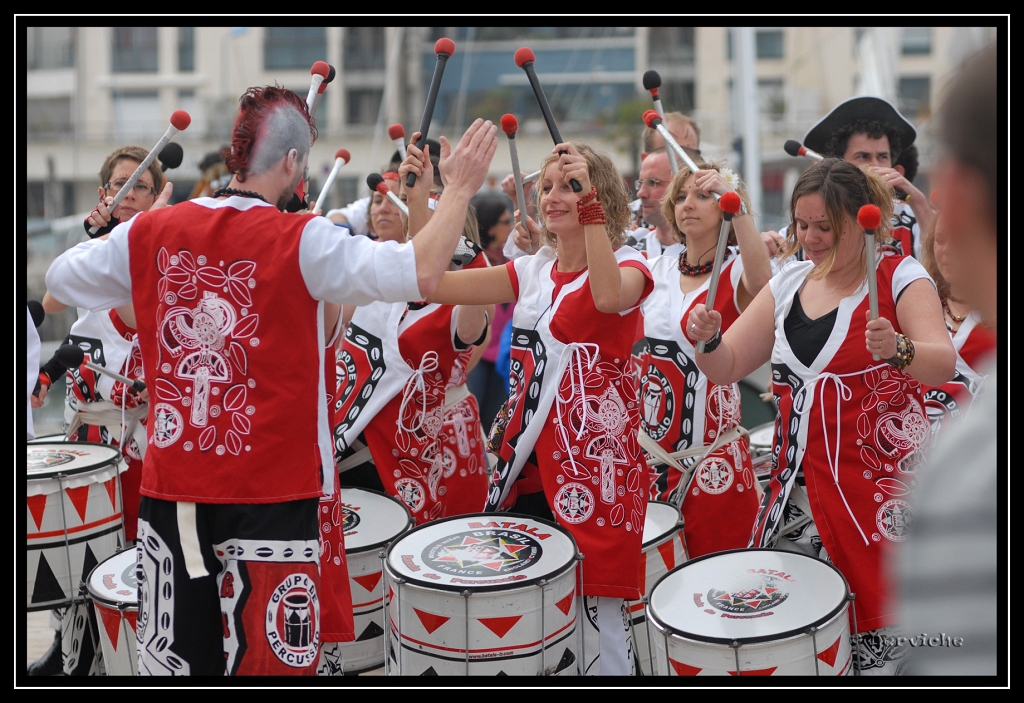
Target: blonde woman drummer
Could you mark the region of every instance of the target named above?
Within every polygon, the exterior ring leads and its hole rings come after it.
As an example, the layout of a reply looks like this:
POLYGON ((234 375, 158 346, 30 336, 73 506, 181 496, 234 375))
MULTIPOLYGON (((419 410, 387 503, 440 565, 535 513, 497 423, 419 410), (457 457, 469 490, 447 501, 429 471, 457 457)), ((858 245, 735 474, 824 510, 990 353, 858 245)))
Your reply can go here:
POLYGON ((741 435, 741 398, 738 384, 711 384, 694 363, 696 343, 686 330, 688 311, 707 302, 712 269, 723 216, 713 194, 737 191, 745 203, 740 213, 734 217, 714 302, 727 330, 772 276, 767 251, 749 213, 749 202, 737 176, 719 164, 702 162, 694 174, 683 165, 671 182, 661 202, 662 215, 675 239, 686 246, 678 256, 659 256, 650 261, 656 287, 642 306, 645 338, 639 378, 644 446, 659 463, 650 496, 654 500, 667 500, 681 507, 688 554, 691 558, 722 550, 746 547, 750 527, 757 512, 758 498, 747 439, 741 435))
POLYGON ((513 318, 510 417, 506 425, 485 509, 498 510, 512 492, 514 480, 531 464, 554 518, 571 532, 584 555, 582 588, 588 599, 588 615, 600 631, 600 674, 630 674, 629 642, 622 600, 639 598, 638 575, 647 495, 646 466, 635 438, 640 419, 629 358, 642 302, 653 286, 645 258, 622 243, 629 212, 624 184, 610 159, 582 144, 562 143, 542 162, 537 199, 541 227, 528 220, 529 232, 519 224, 519 236, 531 238, 534 255, 520 258, 501 267, 447 274, 432 299, 445 303, 478 304, 517 302, 513 318), (574 179, 581 188, 578 193, 571 187, 574 179))

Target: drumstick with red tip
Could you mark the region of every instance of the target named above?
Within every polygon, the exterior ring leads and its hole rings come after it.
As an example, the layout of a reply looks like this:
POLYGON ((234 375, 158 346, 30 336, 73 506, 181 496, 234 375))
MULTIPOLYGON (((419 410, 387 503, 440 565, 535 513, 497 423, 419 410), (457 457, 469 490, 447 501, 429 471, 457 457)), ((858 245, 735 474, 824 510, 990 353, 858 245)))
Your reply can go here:
POLYGON ((662 117, 654 109, 646 111, 643 115, 643 121, 649 127, 656 130, 663 138, 667 146, 677 154, 682 160, 685 165, 694 173, 698 170, 697 166, 692 159, 678 143, 665 126, 662 117))
MULTIPOLYGON (((714 304, 718 283, 723 262, 732 218, 740 212, 742 205, 740 196, 735 191, 730 191, 721 196, 719 204, 723 214, 723 219, 721 227, 705 306, 707 310, 711 310, 714 304)), ((706 342, 700 339, 697 344, 696 353, 703 353, 706 342)))
POLYGON ((315 202, 315 214, 322 212, 322 205, 323 201, 333 184, 341 167, 350 162, 351 158, 349 150, 344 149, 339 149, 336 153, 336 159, 333 167, 325 182, 324 186, 315 202))
MULTIPOLYGON (((555 121, 545 94, 535 70, 535 62, 536 58, 534 53, 529 47, 521 47, 514 53, 514 60, 517 66, 525 71, 538 103, 552 139, 556 145, 564 143, 562 137, 555 121)), ((579 193, 582 189, 581 184, 575 179, 570 179, 570 185, 575 193, 579 193)))
POLYGON ((784 149, 787 154, 796 157, 801 156, 816 161, 823 161, 824 157, 820 154, 804 146, 795 140, 787 140, 784 145, 784 149))
POLYGON ((373 173, 367 176, 366 182, 370 189, 380 193, 386 197, 401 210, 403 214, 407 217, 409 216, 408 206, 395 195, 384 181, 383 177, 379 174, 373 173))
MULTIPOLYGON (((134 187, 142 175, 146 171, 175 134, 187 128, 192 120, 189 113, 184 110, 178 110, 171 114, 170 124, 164 134, 115 196, 108 210, 113 211, 134 187)), ((89 229, 89 234, 95 234, 99 228, 94 226, 89 229)))
MULTIPOLYGON (((512 169, 514 179, 521 225, 529 236, 529 231, 526 221, 526 202, 515 140, 518 124, 516 117, 511 114, 504 114, 500 121, 502 129, 508 136, 512 169)), ((532 241, 526 252, 532 253, 532 241)))
POLYGON ((388 129, 388 134, 399 152, 402 161, 404 161, 407 155, 406 147, 404 139, 406 135, 403 125, 397 123, 392 125, 388 129))
MULTIPOLYGON (((426 144, 428 131, 436 103, 438 93, 447 60, 455 53, 455 43, 449 38, 443 37, 435 43, 434 49, 437 59, 428 94, 421 123, 419 145, 426 144)), ((416 173, 409 173, 406 183, 407 188, 415 185, 416 179, 416 173)))
MULTIPOLYGON (((665 113, 659 95, 659 93, 662 81, 659 73, 654 70, 649 70, 642 76, 643 87, 651 93, 653 100, 654 108, 664 121, 665 113)), ((672 173, 674 174, 678 172, 678 165, 674 151, 671 149, 667 149, 672 173)))
MULTIPOLYGON (((870 320, 878 319, 878 302, 877 283, 875 271, 876 265, 875 255, 876 251, 875 230, 881 225, 881 211, 875 204, 866 204, 859 209, 857 217, 858 223, 865 231, 865 254, 866 258, 869 298, 870 320)), ((880 360, 879 355, 873 354, 873 360, 880 360)))
POLYGON ((317 89, 312 106, 310 109, 310 116, 313 117, 322 99, 328 84, 333 81, 336 75, 336 70, 333 66, 329 65, 329 70, 327 76, 322 81, 317 89))
POLYGON ((84 351, 75 344, 66 344, 56 349, 55 356, 60 363, 67 368, 78 368, 84 366, 98 373, 106 375, 131 387, 137 393, 145 390, 146 384, 141 380, 133 380, 84 359, 84 351))
POLYGON ((328 63, 324 61, 316 61, 311 68, 311 81, 306 100, 307 108, 312 117, 315 108, 314 104, 320 88, 325 82, 330 73, 330 67, 328 63))

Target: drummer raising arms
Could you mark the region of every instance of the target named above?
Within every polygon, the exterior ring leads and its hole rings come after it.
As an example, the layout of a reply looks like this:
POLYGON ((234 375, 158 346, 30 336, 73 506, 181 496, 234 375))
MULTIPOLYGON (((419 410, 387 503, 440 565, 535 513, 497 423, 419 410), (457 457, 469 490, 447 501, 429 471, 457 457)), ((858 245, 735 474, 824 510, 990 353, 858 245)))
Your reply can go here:
MULTIPOLYGON (((826 159, 805 171, 794 188, 791 209, 797 241, 809 261, 791 263, 768 283, 723 337, 720 333, 721 314, 696 305, 687 320, 691 337, 709 341, 695 362, 714 384, 735 382, 771 360, 773 389, 779 409, 771 480, 761 504, 750 547, 768 547, 774 543, 776 530, 786 531, 779 518, 802 472, 812 513, 826 555, 843 573, 855 593, 856 627, 862 638, 855 665, 864 674, 895 674, 907 647, 889 646, 887 635, 896 622, 893 586, 885 571, 886 553, 905 538, 910 520, 906 496, 929 434, 920 384, 939 385, 953 377, 955 359, 936 290, 922 266, 911 257, 879 256, 875 271, 865 271, 865 235, 856 218, 861 206, 874 203, 888 224, 892 209, 890 189, 880 176, 839 159, 826 159), (879 318, 869 321, 867 274, 876 276, 879 318)), ((874 235, 880 243, 889 232, 884 223, 874 235)))
POLYGON ((231 183, 217 194, 139 216, 116 228, 106 242, 92 242, 67 251, 51 265, 46 282, 55 299, 97 310, 134 302, 147 382, 157 389, 159 402, 151 404, 148 431, 152 443, 144 462, 140 522, 139 670, 148 674, 315 674, 319 640, 319 554, 317 509, 321 492, 334 493, 334 475, 324 377, 324 301, 359 305, 377 299, 416 300, 432 292, 451 259, 470 198, 482 184, 497 144, 495 125, 476 119, 447 161, 447 188, 430 223, 411 244, 375 243, 365 238, 340 236, 327 218, 281 213, 304 174, 315 129, 303 99, 291 91, 271 86, 250 88, 242 97, 232 136, 231 183))

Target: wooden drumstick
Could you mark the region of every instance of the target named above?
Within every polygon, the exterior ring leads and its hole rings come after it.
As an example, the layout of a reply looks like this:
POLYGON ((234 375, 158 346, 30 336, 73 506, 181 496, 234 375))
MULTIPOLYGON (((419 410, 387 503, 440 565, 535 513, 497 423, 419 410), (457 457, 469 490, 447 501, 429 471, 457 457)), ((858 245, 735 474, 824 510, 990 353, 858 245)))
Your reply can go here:
MULTIPOLYGON (((875 270, 876 266, 875 251, 876 247, 875 238, 875 230, 881 225, 881 210, 873 204, 867 204, 860 208, 857 216, 858 222, 865 231, 865 250, 869 296, 870 320, 878 319, 878 302, 877 283, 875 270)), ((873 360, 878 361, 881 357, 877 354, 872 354, 873 360)))
MULTIPOLYGON (((706 310, 712 310, 717 292, 717 287, 724 258, 732 218, 740 212, 742 203, 738 194, 731 190, 720 197, 719 205, 723 213, 723 219, 717 244, 712 272, 705 306, 706 310)), ((696 353, 703 353, 706 341, 701 339, 696 346, 696 353)))

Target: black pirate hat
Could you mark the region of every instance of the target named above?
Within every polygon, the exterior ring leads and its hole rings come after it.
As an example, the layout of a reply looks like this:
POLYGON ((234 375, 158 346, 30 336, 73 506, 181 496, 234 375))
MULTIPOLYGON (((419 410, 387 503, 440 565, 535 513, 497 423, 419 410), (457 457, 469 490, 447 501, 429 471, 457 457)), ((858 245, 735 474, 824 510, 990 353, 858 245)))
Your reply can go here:
POLYGON ((823 154, 832 136, 842 127, 860 120, 874 120, 891 125, 899 135, 902 149, 909 147, 916 139, 916 131, 912 124, 890 103, 882 98, 871 96, 858 96, 841 102, 807 132, 803 140, 804 147, 823 154))

